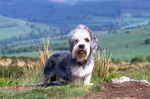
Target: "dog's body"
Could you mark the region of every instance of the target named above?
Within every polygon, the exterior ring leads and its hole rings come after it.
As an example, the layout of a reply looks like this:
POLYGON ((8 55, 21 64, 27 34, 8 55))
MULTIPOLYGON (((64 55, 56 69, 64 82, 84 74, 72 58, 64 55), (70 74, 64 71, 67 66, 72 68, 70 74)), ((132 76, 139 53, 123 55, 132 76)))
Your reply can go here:
POLYGON ((63 80, 68 80, 72 82, 76 82, 83 81, 85 85, 92 85, 90 82, 91 77, 94 64, 94 62, 92 54, 97 48, 97 44, 98 42, 95 36, 94 35, 86 26, 80 25, 78 28, 72 31, 71 32, 68 37, 68 39, 70 46, 70 52, 66 53, 58 53, 54 54, 46 61, 44 69, 43 76, 42 80, 41 85, 45 84, 50 79, 51 79, 51 83, 58 84, 63 80))

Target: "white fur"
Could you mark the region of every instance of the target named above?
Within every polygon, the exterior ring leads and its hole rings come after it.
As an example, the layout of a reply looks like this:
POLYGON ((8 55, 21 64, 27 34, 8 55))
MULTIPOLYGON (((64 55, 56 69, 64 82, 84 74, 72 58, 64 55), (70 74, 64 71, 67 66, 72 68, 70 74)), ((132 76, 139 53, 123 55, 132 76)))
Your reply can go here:
POLYGON ((77 59, 78 63, 80 61, 82 61, 88 58, 88 57, 90 53, 90 44, 85 42, 85 40, 83 39, 79 41, 74 47, 72 53, 72 57, 77 59), (85 45, 86 55, 81 55, 79 56, 77 52, 78 52, 79 48, 80 43, 81 44, 84 44, 85 45))
POLYGON ((93 69, 94 64, 92 60, 89 65, 84 68, 83 66, 76 66, 71 68, 71 71, 72 75, 76 76, 74 77, 78 77, 82 78, 83 77, 91 74, 93 69))
POLYGON ((73 39, 75 40, 76 38, 78 41, 78 42, 74 47, 72 53, 72 57, 77 59, 78 62, 83 60, 87 59, 90 53, 90 43, 85 41, 85 40, 87 37, 90 41, 90 36, 88 31, 84 29, 77 29, 73 35, 73 39), (79 49, 79 45, 82 44, 84 44, 85 45, 86 55, 78 56, 78 53, 77 53, 79 49))
POLYGON ((74 34, 72 35, 74 35, 73 38, 75 39, 79 39, 80 40, 86 38, 90 38, 89 32, 87 30, 83 29, 80 29, 76 30, 74 34))

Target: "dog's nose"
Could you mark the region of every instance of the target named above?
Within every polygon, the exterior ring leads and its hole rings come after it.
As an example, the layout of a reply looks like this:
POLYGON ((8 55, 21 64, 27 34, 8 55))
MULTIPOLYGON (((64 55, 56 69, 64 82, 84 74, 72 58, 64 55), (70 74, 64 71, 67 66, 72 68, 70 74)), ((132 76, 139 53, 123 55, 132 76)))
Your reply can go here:
POLYGON ((84 44, 80 44, 79 47, 80 48, 82 49, 86 46, 84 44))

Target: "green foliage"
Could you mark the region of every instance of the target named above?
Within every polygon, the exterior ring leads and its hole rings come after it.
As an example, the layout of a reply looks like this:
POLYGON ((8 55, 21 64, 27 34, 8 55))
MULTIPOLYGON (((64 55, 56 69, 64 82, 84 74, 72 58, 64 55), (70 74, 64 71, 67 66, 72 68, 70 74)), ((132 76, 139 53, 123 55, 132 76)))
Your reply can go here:
POLYGON ((150 55, 146 57, 146 59, 149 63, 150 62, 150 55))
POLYGON ((5 72, 5 77, 9 77, 8 78, 12 77, 12 76, 16 78, 21 77, 24 73, 23 74, 23 69, 21 67, 17 66, 10 66, 5 70, 4 74, 5 72))
POLYGON ((102 85, 98 84, 94 84, 93 86, 90 86, 89 90, 98 92, 101 91, 102 91, 102 85))
POLYGON ((150 38, 149 38, 145 40, 145 44, 150 44, 150 38))
POLYGON ((24 69, 18 66, 12 66, 6 67, 0 66, 0 77, 12 78, 10 77, 16 78, 20 77, 24 74, 23 70, 24 69))
POLYGON ((2 77, 6 74, 4 73, 6 69, 4 66, 0 66, 0 77, 2 77))
POLYGON ((150 65, 148 65, 146 66, 141 68, 134 70, 136 69, 128 70, 128 69, 125 71, 124 72, 126 76, 132 78, 132 79, 141 80, 146 80, 150 82, 150 65))
POLYGON ((8 59, 10 57, 6 56, 2 56, 1 59, 8 59))
POLYGON ((114 78, 118 78, 122 76, 123 75, 118 72, 112 72, 112 73, 105 77, 104 76, 104 80, 109 82, 110 80, 114 78))
POLYGON ((146 62, 146 59, 142 56, 137 56, 139 57, 135 57, 131 59, 132 64, 133 63, 142 62, 146 62))
POLYGON ((115 62, 120 63, 123 61, 121 59, 116 59, 118 60, 115 62))
POLYGON ((17 86, 19 83, 20 82, 14 79, 2 78, 0 78, 0 86, 17 86))

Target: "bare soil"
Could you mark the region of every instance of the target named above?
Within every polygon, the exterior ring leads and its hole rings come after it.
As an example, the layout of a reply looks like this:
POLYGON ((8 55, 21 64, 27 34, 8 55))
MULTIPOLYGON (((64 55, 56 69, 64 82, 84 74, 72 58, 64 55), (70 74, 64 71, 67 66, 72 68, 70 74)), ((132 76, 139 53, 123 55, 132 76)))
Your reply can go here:
MULTIPOLYGON (((102 87, 102 91, 98 92, 94 92, 91 94, 83 97, 83 96, 79 98, 86 99, 96 99, 94 98, 103 99, 149 99, 150 97, 150 86, 145 83, 135 82, 127 82, 119 84, 113 84, 109 82, 105 82, 100 84, 104 87, 102 87)), ((0 87, 0 90, 13 91, 22 91, 31 90, 31 89, 39 87, 40 86, 32 85, 27 85, 25 86, 9 87, 0 87)))
POLYGON ((34 88, 38 88, 40 86, 34 85, 26 85, 24 86, 9 87, 0 87, 0 90, 11 91, 12 92, 19 91, 23 91, 30 90, 34 88))
POLYGON ((109 82, 110 83, 106 82, 103 82, 105 83, 101 83, 101 84, 103 87, 101 92, 97 92, 93 94, 92 93, 92 97, 90 95, 89 99, 92 98, 93 96, 97 96, 97 98, 102 99, 150 99, 150 87, 149 85, 145 83, 135 82, 127 82, 119 84, 113 84, 109 82))

